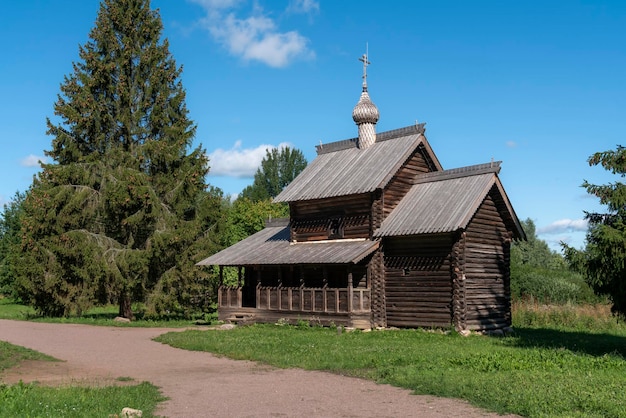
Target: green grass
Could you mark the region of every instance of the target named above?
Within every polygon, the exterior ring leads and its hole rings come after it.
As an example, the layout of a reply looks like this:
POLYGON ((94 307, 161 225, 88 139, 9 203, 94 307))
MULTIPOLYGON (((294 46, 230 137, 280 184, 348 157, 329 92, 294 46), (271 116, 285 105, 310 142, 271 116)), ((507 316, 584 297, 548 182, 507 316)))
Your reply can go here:
POLYGON ((34 309, 30 307, 15 303, 12 299, 0 297, 0 319, 26 320, 30 317, 35 315, 34 309))
POLYGON ((622 334, 626 334, 626 324, 610 313, 610 304, 606 303, 590 304, 575 304, 569 303, 554 305, 548 305, 529 300, 529 301, 514 302, 512 311, 514 324, 519 327, 544 328, 579 331, 584 332, 591 330, 595 332, 604 332, 622 334))
POLYGON ((146 382, 133 386, 92 388, 84 387, 45 387, 33 384, 0 385, 0 417, 107 417, 113 414, 119 414, 124 407, 130 407, 143 410, 143 417, 152 417, 157 404, 164 399, 157 387, 146 382))
POLYGON ((276 366, 323 370, 372 379, 376 381, 410 389, 416 393, 465 399, 477 406, 501 413, 513 413, 525 416, 586 417, 626 417, 626 328, 600 333, 558 329, 518 327, 515 337, 498 338, 473 335, 467 338, 451 333, 406 330, 342 333, 332 329, 262 325, 255 325, 226 332, 192 331, 165 334, 156 340, 184 349, 215 352, 232 358, 255 360, 276 366))
POLYGON ((187 327, 195 325, 194 321, 190 320, 152 320, 138 319, 128 323, 114 321, 119 309, 115 306, 95 307, 85 312, 79 317, 64 317, 60 318, 54 317, 44 317, 37 315, 34 309, 30 307, 16 303, 10 299, 0 297, 0 319, 25 320, 48 323, 65 323, 104 326, 131 327, 161 327, 176 328, 187 327))
MULTIPOLYGON (((111 414, 119 414, 123 408, 128 406, 143 410, 143 417, 152 417, 157 404, 164 400, 157 387, 145 382, 137 385, 130 386, 91 388, 70 386, 58 387, 47 387, 34 384, 27 384, 21 383, 14 385, 0 384, 0 417, 107 417, 111 414)), ((0 373, 4 370, 15 366, 25 360, 42 360, 55 361, 53 358, 32 350, 0 341, 0 373)), ((121 377, 117 380, 126 382, 133 379, 126 377, 121 377)))
POLYGON ((4 341, 0 341, 0 373, 4 370, 15 366, 25 360, 38 360, 55 361, 55 359, 46 355, 20 346, 16 346, 4 341))

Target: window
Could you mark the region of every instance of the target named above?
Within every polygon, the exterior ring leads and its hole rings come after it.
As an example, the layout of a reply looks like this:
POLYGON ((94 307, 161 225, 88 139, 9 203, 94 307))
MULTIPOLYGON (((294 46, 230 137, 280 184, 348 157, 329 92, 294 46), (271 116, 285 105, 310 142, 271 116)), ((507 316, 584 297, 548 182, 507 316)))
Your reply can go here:
POLYGON ((331 218, 329 223, 328 232, 328 238, 331 239, 339 239, 343 238, 344 234, 343 227, 343 223, 341 218, 331 218))

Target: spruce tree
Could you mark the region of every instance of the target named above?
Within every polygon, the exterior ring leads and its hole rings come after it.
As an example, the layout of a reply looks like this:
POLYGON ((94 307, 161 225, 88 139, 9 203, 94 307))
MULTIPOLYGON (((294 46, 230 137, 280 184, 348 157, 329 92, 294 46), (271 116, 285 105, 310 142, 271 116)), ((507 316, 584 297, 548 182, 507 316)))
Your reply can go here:
POLYGON ((45 154, 54 162, 42 165, 43 171, 34 181, 24 205, 22 257, 18 267, 18 281, 22 297, 46 315, 66 315, 78 313, 95 303, 118 302, 120 316, 132 318, 131 302, 145 301, 158 313, 185 314, 208 280, 205 271, 193 268, 194 263, 216 250, 215 225, 221 218, 222 193, 216 189, 207 190, 208 159, 202 147, 191 149, 196 127, 188 117, 183 86, 180 79, 182 68, 177 66, 170 52, 167 39, 161 41, 162 25, 158 12, 151 10, 149 0, 103 0, 88 42, 79 48, 80 61, 73 64, 73 72, 64 79, 53 111, 60 122, 47 121, 48 134, 52 136, 52 149, 45 154))
POLYGON ((21 238, 21 220, 23 204, 25 198, 25 194, 17 191, 13 200, 4 205, 4 209, 0 217, 0 296, 4 295, 15 298, 16 296, 14 285, 15 277, 14 267, 15 262, 19 257, 19 252, 14 251, 19 245, 21 238))
MULTIPOLYGON (((598 185, 584 181, 582 186, 586 189, 588 193, 599 198, 601 204, 606 206, 606 213, 586 213, 585 217, 589 224, 584 251, 563 244, 566 258, 574 268, 584 274, 587 281, 597 294, 607 296, 612 303, 611 311, 616 315, 626 319, 626 185, 621 181, 616 181, 608 184, 598 185)), ((626 175, 626 148, 618 144, 617 149, 594 153, 589 157, 588 162, 590 166, 600 166, 623 179, 626 175)))

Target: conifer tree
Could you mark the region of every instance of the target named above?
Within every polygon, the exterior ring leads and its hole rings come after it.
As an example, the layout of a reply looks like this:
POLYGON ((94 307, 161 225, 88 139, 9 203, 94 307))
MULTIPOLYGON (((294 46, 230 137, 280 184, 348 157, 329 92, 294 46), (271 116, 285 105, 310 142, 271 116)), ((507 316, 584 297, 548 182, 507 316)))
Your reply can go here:
POLYGON ((184 314, 208 278, 202 270, 193 268, 193 264, 216 250, 215 225, 221 218, 222 192, 207 188, 208 159, 202 147, 191 149, 196 127, 188 117, 181 73, 169 51, 168 40, 161 40, 162 24, 158 12, 151 10, 149 0, 103 0, 87 43, 79 48, 80 61, 73 64, 73 72, 64 79, 53 111, 60 122, 47 121, 48 134, 52 136, 52 149, 45 154, 54 162, 42 165, 43 171, 34 181, 24 205, 23 232, 18 282, 21 295, 45 315, 65 315, 78 313, 97 302, 118 302, 120 316, 132 318, 131 302, 146 301, 156 312, 184 314))
POLYGON ((14 269, 15 259, 19 257, 13 250, 19 247, 21 228, 21 219, 23 203, 25 198, 25 194, 17 191, 14 197, 9 203, 4 205, 4 208, 0 216, 0 295, 16 297, 15 290, 13 284, 15 280, 15 274, 14 269))
MULTIPOLYGON (((598 295, 607 295, 612 304, 611 310, 616 315, 626 319, 626 185, 621 181, 616 181, 608 184, 598 185, 584 181, 582 186, 586 189, 588 193, 599 198, 601 204, 606 206, 606 213, 586 213, 585 217, 589 224, 584 251, 563 244, 566 258, 573 268, 585 275, 587 281, 598 295)), ((623 179, 626 175, 626 148, 618 144, 617 149, 594 153, 589 157, 588 162, 590 166, 600 166, 623 179)))

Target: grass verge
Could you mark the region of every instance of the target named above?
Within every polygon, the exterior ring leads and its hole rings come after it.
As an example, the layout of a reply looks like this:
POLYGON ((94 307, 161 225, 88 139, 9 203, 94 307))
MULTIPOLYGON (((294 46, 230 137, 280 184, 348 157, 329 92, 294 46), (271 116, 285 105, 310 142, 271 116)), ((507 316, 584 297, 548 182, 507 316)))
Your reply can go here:
POLYGON ((0 341, 0 373, 4 370, 15 366, 25 360, 40 360, 55 361, 56 359, 33 350, 11 344, 4 341, 0 341))
MULTIPOLYGON (((63 387, 48 387, 31 384, 20 383, 15 385, 0 384, 0 417, 105 417, 121 412, 122 408, 129 406, 143 410, 143 417, 152 417, 158 403, 164 400, 157 387, 145 382, 138 385, 130 386, 115 386, 98 388, 76 387, 69 386, 63 387)), ((0 341, 0 372, 11 367, 15 366, 24 360, 56 360, 51 357, 35 351, 0 341)))
POLYGON ((465 338, 454 333, 430 332, 419 330, 400 330, 364 333, 358 332, 340 334, 332 329, 267 325, 255 325, 226 332, 194 331, 164 334, 156 339, 161 342, 189 350, 208 351, 233 358, 254 360, 280 367, 292 367, 321 370, 362 377, 410 389, 416 393, 465 399, 477 406, 501 413, 514 413, 524 416, 585 417, 626 417, 626 332, 600 333, 558 329, 518 327, 516 337, 494 338, 476 335, 465 338))
POLYGON ((10 299, 0 297, 0 319, 23 320, 27 320, 35 322, 52 323, 65 323, 104 326, 131 327, 151 327, 176 328, 187 327, 195 325, 194 321, 190 320, 150 320, 138 319, 131 322, 117 322, 113 320, 117 315, 119 309, 115 306, 95 307, 85 312, 79 317, 60 317, 62 318, 42 317, 37 315, 33 308, 16 303, 10 299))
POLYGON ((144 381, 140 385, 118 387, 114 386, 98 388, 78 387, 45 387, 33 384, 0 385, 0 417, 66 417, 70 418, 95 417, 105 417, 115 414, 119 414, 123 408, 129 406, 143 411, 143 417, 152 417, 158 403, 164 400, 157 387, 144 381))

